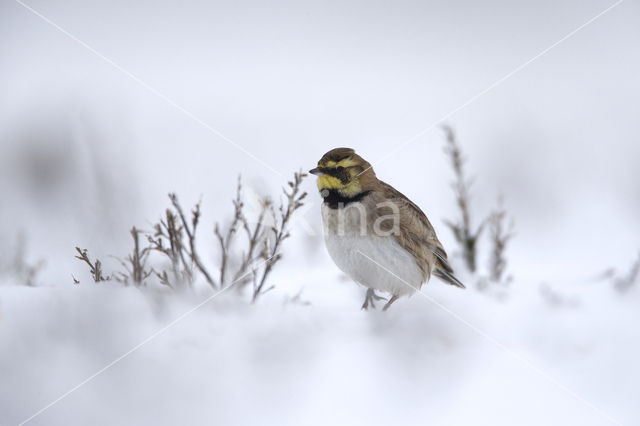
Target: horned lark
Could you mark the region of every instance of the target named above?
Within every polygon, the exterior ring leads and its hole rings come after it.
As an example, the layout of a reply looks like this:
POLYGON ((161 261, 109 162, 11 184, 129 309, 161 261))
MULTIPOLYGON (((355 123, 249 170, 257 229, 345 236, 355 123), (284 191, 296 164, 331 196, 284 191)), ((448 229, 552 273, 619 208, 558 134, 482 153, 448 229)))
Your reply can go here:
POLYGON ((324 200, 322 208, 325 242, 330 255, 337 266, 359 284, 368 287, 362 308, 374 307, 374 300, 381 300, 374 290, 388 292, 391 296, 383 307, 384 311, 401 296, 412 294, 434 275, 449 284, 464 288, 463 284, 455 277, 447 259, 447 255, 437 237, 431 224, 419 207, 391 186, 378 179, 370 164, 349 148, 336 148, 326 153, 310 173, 318 176, 317 185, 324 200))

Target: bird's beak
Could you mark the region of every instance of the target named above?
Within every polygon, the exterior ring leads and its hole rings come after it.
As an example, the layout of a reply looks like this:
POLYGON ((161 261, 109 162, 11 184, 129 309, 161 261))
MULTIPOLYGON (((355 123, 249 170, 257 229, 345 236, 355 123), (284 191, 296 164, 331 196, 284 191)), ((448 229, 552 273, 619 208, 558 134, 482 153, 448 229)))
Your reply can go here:
POLYGON ((317 167, 318 168, 316 168, 309 170, 309 173, 315 175, 319 176, 323 176, 325 173, 321 171, 321 169, 317 167))

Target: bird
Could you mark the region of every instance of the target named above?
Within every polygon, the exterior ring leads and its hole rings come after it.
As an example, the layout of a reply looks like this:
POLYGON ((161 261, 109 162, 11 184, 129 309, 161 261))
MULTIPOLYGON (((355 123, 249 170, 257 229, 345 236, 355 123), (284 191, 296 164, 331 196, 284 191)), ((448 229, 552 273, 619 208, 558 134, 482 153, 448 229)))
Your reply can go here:
POLYGON ((386 311, 399 297, 412 295, 434 275, 446 283, 464 289, 464 285, 454 274, 446 253, 426 215, 415 203, 390 185, 378 179, 371 165, 351 148, 339 147, 325 153, 309 173, 317 176, 317 186, 323 200, 321 210, 325 243, 329 254, 336 265, 353 280, 367 289, 362 309, 375 308, 375 301, 387 300, 382 310, 386 311), (390 293, 389 299, 377 295, 376 291, 390 293))

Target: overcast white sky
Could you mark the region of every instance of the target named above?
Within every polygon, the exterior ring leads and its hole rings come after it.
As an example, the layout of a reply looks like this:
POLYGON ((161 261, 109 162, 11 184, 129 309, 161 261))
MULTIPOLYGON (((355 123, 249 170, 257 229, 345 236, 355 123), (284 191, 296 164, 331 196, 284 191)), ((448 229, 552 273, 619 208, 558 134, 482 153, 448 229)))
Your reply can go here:
MULTIPOLYGON (((436 127, 390 157, 388 153, 615 3, 602 1, 482 2, 235 2, 231 4, 203 2, 31 2, 27 4, 74 36, 75 41, 16 2, 2 2, 0 17, 0 92, 0 120, 4 199, 2 231, 9 234, 18 223, 41 241, 48 231, 37 225, 56 220, 60 238, 88 240, 99 236, 112 251, 132 221, 143 225, 157 216, 170 189, 189 201, 203 194, 206 203, 229 199, 238 172, 260 189, 276 188, 283 179, 180 110, 184 109, 284 175, 300 167, 308 170, 327 149, 350 145, 376 165, 378 175, 415 199, 436 222, 454 213, 448 182, 451 177, 441 152, 442 136, 436 127), (94 54, 78 41, 115 62, 121 71, 94 54), (150 91, 122 71, 130 72, 154 90, 150 91), (181 108, 170 105, 162 96, 169 98, 181 108)), ((639 3, 627 1, 620 4, 446 120, 455 127, 470 159, 469 170, 475 175, 478 212, 482 215, 502 192, 518 221, 520 237, 514 248, 536 254, 536 259, 514 260, 523 264, 550 264, 554 256, 575 257, 580 265, 600 258, 603 268, 633 255, 640 229, 636 214, 640 208, 638 121, 640 92, 639 3)), ((46 247, 54 253, 75 243, 66 241, 46 247)))

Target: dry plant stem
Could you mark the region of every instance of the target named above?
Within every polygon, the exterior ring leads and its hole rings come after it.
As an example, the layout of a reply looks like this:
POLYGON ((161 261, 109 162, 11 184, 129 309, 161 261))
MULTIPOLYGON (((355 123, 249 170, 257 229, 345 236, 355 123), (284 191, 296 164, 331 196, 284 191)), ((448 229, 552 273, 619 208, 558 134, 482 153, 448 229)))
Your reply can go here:
MULTIPOLYGON (((130 232, 133 239, 133 249, 126 259, 119 261, 125 270, 117 273, 112 277, 125 285, 132 281, 136 286, 146 285, 146 279, 153 275, 158 278, 161 284, 175 288, 175 285, 186 282, 192 286, 197 274, 201 274, 213 288, 223 288, 229 281, 229 277, 234 276, 233 281, 243 285, 253 280, 253 301, 274 287, 267 287, 267 280, 274 266, 281 258, 280 250, 283 242, 289 235, 287 228, 294 212, 302 206, 306 193, 301 193, 301 183, 306 174, 294 173, 294 180, 288 183, 290 190, 283 189, 287 199, 279 206, 279 217, 273 226, 269 225, 270 214, 276 215, 271 201, 263 198, 257 223, 251 225, 243 213, 242 184, 239 178, 234 201, 234 217, 229 227, 224 229, 217 223, 214 228, 214 235, 221 249, 219 283, 213 279, 198 253, 196 245, 196 235, 200 218, 200 203, 197 203, 192 211, 191 221, 188 221, 175 194, 168 194, 173 208, 166 209, 164 218, 153 226, 153 234, 146 234, 148 245, 144 247, 140 244, 140 230, 134 227, 130 232), (246 232, 247 246, 238 262, 233 262, 232 245, 240 227, 246 232), (147 267, 147 262, 152 252, 161 254, 170 260, 173 276, 164 269, 157 271, 152 267, 147 267), (230 270, 231 265, 240 265, 233 275, 230 270)), ((76 248, 77 258, 89 265, 92 275, 96 282, 112 279, 103 275, 100 260, 91 261, 86 250, 76 248)))
POLYGON ((233 238, 237 231, 238 226, 244 219, 242 211, 244 205, 241 198, 242 190, 241 178, 239 176, 236 189, 236 197, 233 201, 234 209, 234 217, 225 235, 220 231, 220 227, 217 223, 214 228, 214 233, 218 241, 221 251, 219 283, 221 288, 225 286, 226 275, 230 254, 230 248, 233 238))
POLYGON ((185 216, 175 194, 171 193, 169 197, 174 207, 178 213, 182 222, 182 225, 187 235, 189 242, 189 251, 188 253, 192 261, 200 271, 208 282, 213 288, 217 288, 216 284, 211 277, 211 276, 201 261, 196 249, 195 240, 195 236, 200 214, 200 203, 198 203, 192 211, 192 220, 191 224, 192 228, 190 228, 185 216))
POLYGON ((216 224, 214 228, 214 234, 218 240, 220 246, 221 252, 221 261, 219 279, 220 286, 224 288, 225 280, 225 275, 227 267, 228 260, 229 254, 228 249, 230 241, 230 233, 231 232, 227 233, 227 237, 223 237, 220 231, 218 224, 216 224))
POLYGON ((265 238, 265 243, 263 252, 263 256, 266 260, 262 275, 259 280, 254 281, 254 290, 252 302, 256 301, 259 295, 268 291, 274 287, 264 288, 268 276, 274 266, 282 257, 278 251, 283 241, 290 236, 287 227, 289 221, 294 211, 303 206, 303 201, 307 194, 305 191, 300 194, 300 185, 306 174, 299 172, 294 174, 294 180, 288 182, 290 189, 289 193, 283 187, 283 191, 286 197, 286 205, 281 204, 279 208, 280 217, 279 223, 271 228, 273 235, 273 243, 269 248, 269 240, 265 238))
POLYGON ((77 255, 74 257, 80 260, 85 262, 90 268, 90 272, 93 278, 96 283, 110 280, 111 277, 103 275, 102 268, 102 263, 97 259, 92 263, 89 257, 87 249, 81 249, 78 247, 76 247, 77 255))
MULTIPOLYGON (((169 208, 165 212, 165 220, 161 219, 159 224, 154 225, 154 235, 147 235, 147 239, 151 245, 151 249, 161 253, 169 258, 175 283, 180 283, 186 281, 191 285, 193 280, 193 273, 191 264, 186 261, 184 254, 185 250, 182 243, 183 235, 182 227, 176 225, 180 221, 175 214, 169 208), (169 246, 165 248, 164 240, 168 241, 169 246)), ((162 274, 156 273, 161 283, 173 287, 170 282, 167 272, 163 270, 162 274)))
POLYGON ((150 247, 145 247, 141 251, 139 241, 139 235, 141 231, 133 227, 130 232, 134 243, 134 247, 132 253, 127 258, 127 262, 120 261, 125 270, 125 273, 122 272, 115 276, 118 281, 128 284, 130 279, 132 280, 135 286, 139 286, 145 284, 145 280, 154 273, 153 269, 147 270, 146 267, 146 263, 149 252, 152 248, 150 247))
POLYGON ((454 131, 450 126, 442 126, 446 136, 445 152, 449 158, 456 179, 452 183, 461 217, 460 221, 456 223, 445 221, 447 225, 452 231, 463 252, 464 259, 468 269, 472 272, 476 271, 477 248, 477 242, 482 232, 484 226, 484 222, 477 228, 476 233, 472 232, 470 209, 469 205, 470 199, 470 189, 472 181, 466 178, 464 170, 464 166, 465 160, 456 138, 454 131))
POLYGON ((228 265, 232 240, 240 225, 245 230, 248 248, 242 255, 240 264, 235 273, 232 281, 237 283, 236 287, 239 289, 254 277, 255 281, 255 271, 247 272, 251 264, 262 258, 261 253, 256 255, 256 249, 263 242, 265 225, 264 222, 266 215, 271 205, 271 201, 267 199, 261 199, 261 209, 255 225, 251 226, 243 212, 244 203, 242 201, 242 184, 239 176, 237 187, 235 200, 233 201, 234 207, 234 218, 227 232, 226 236, 223 235, 218 224, 216 224, 214 231, 217 237, 221 250, 221 278, 226 280, 228 265))
MULTIPOLYGON (((234 276, 234 281, 237 281, 241 276, 245 275, 249 267, 254 261, 257 258, 255 254, 256 249, 260 244, 263 237, 263 232, 265 227, 264 222, 266 214, 270 210, 271 202, 267 199, 262 200, 262 207, 258 218, 253 228, 252 229, 244 216, 242 216, 242 225, 247 237, 247 242, 248 246, 247 251, 243 253, 240 267, 234 276)), ((246 280, 242 280, 239 284, 245 284, 249 278, 248 275, 246 280)))
POLYGON ((193 273, 192 268, 185 258, 184 254, 185 248, 182 242, 183 234, 183 227, 177 226, 178 218, 171 210, 167 209, 166 212, 166 216, 167 222, 166 227, 171 249, 171 252, 174 257, 173 259, 176 276, 179 279, 186 279, 191 284, 193 280, 193 273), (179 267, 181 263, 183 266, 181 276, 178 275, 179 267))
POLYGON ((130 230, 131 234, 134 241, 134 249, 132 253, 129 258, 132 268, 132 275, 134 282, 138 284, 141 283, 144 277, 144 266, 140 263, 145 261, 144 260, 145 253, 140 253, 139 240, 139 231, 134 227, 130 230))
POLYGON ((499 282, 502 280, 507 263, 505 255, 506 246, 514 235, 513 231, 514 227, 513 221, 505 228, 506 214, 506 210, 504 209, 502 196, 498 201, 498 205, 496 209, 491 215, 489 219, 489 230, 493 247, 490 262, 490 279, 495 282, 499 282))

